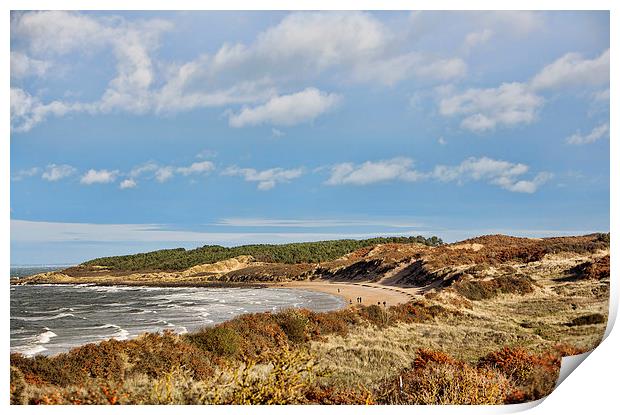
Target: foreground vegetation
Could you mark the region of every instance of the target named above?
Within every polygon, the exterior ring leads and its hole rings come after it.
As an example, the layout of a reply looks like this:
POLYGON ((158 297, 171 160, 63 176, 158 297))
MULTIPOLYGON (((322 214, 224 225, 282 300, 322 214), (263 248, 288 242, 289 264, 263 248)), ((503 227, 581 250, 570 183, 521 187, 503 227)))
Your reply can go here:
POLYGON ((533 352, 518 348, 502 348, 471 361, 461 360, 437 350, 417 349, 412 353, 413 363, 407 367, 386 372, 382 379, 369 383, 363 378, 356 384, 346 385, 335 378, 313 346, 334 336, 344 338, 353 330, 363 328, 381 336, 387 328, 405 324, 426 324, 452 316, 458 316, 459 312, 423 300, 392 307, 364 306, 326 313, 316 313, 305 310, 287 310, 277 313, 248 314, 193 334, 179 335, 168 332, 161 334, 145 334, 129 342, 112 340, 86 345, 53 357, 38 356, 27 358, 19 354, 11 354, 11 403, 18 404, 302 404, 310 403, 333 404, 497 404, 522 402, 543 397, 553 390, 559 371, 560 357, 584 351, 573 347, 557 346, 542 352, 533 352))
POLYGON ((187 250, 183 248, 162 250, 131 255, 98 258, 84 263, 85 266, 103 266, 116 271, 157 270, 169 271, 182 270, 196 265, 213 263, 243 255, 252 255, 257 261, 288 264, 330 261, 361 248, 374 245, 388 243, 418 243, 430 246, 438 246, 443 243, 441 239, 434 236, 429 238, 416 236, 414 237, 400 237, 376 238, 361 240, 352 240, 348 239, 340 240, 283 244, 277 245, 262 244, 258 245, 247 245, 229 248, 216 245, 207 245, 191 250, 187 250))
MULTIPOLYGON (((198 332, 182 335, 170 333, 144 335, 130 341, 110 341, 86 345, 53 357, 11 355, 11 399, 12 403, 51 404, 162 404, 285 404, 289 403, 354 404, 498 404, 523 402, 541 398, 553 391, 562 357, 593 349, 602 339, 608 315, 610 269, 609 234, 594 234, 575 237, 532 239, 493 235, 435 247, 410 243, 387 243, 364 247, 332 261, 319 264, 293 264, 245 262, 240 258, 188 272, 136 274, 135 281, 174 280, 195 276, 195 281, 220 281, 329 280, 361 284, 377 289, 410 290, 413 301, 392 307, 359 305, 323 314, 293 309, 275 313, 247 314, 198 332)), ((29 282, 113 282, 107 270, 80 269, 35 277, 29 282)), ((119 271, 119 284, 129 279, 119 271)))

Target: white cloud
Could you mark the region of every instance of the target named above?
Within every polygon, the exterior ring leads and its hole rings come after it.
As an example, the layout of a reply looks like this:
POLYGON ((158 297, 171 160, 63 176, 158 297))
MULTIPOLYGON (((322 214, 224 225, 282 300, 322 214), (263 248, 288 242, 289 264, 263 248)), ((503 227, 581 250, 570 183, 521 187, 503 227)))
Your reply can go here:
POLYGON ((75 168, 69 165, 65 164, 59 165, 53 164, 49 164, 46 168, 41 177, 45 180, 52 182, 57 181, 63 179, 72 175, 76 172, 75 168))
POLYGON ((84 108, 79 104, 69 104, 59 101, 53 101, 44 105, 37 97, 34 97, 25 91, 19 88, 10 88, 10 103, 11 125, 12 130, 20 132, 27 131, 51 115, 56 116, 62 116, 72 111, 80 111, 84 108))
POLYGON ((535 90, 558 88, 562 88, 574 86, 596 86, 608 84, 610 79, 610 51, 606 50, 599 56, 593 59, 584 59, 579 53, 570 53, 566 54, 554 62, 544 67, 531 81, 531 85, 535 90))
POLYGON ((269 190, 279 183, 287 183, 299 177, 304 173, 302 168, 291 169, 275 168, 260 171, 250 168, 240 168, 236 166, 231 166, 222 172, 222 175, 243 177, 245 181, 252 182, 258 182, 257 188, 260 190, 269 190))
POLYGON ((513 192, 529 193, 533 193, 543 184, 551 178, 550 174, 545 172, 537 174, 533 180, 525 180, 521 177, 528 172, 529 167, 524 164, 492 159, 487 157, 475 158, 472 157, 465 160, 460 164, 456 166, 437 165, 433 171, 432 177, 443 182, 448 182, 455 181, 461 183, 470 180, 487 182, 513 192))
POLYGON ((387 160, 373 161, 367 161, 358 165, 351 163, 342 163, 331 167, 331 175, 325 183, 329 185, 342 185, 346 184, 361 185, 366 185, 379 182, 398 180, 412 182, 416 181, 422 178, 419 172, 413 169, 413 160, 402 157, 387 160))
POLYGON ((264 104, 251 108, 246 106, 237 114, 233 114, 229 116, 229 124, 233 127, 244 127, 250 125, 257 125, 266 123, 277 125, 289 126, 311 121, 320 115, 335 108, 342 100, 341 95, 326 93, 314 88, 306 88, 305 90, 288 95, 283 95, 272 98, 264 104))
POLYGON ((137 186, 137 182, 133 179, 125 179, 120 183, 119 188, 122 189, 127 189, 134 188, 137 186))
POLYGON ((479 45, 486 43, 493 35, 493 31, 489 29, 483 29, 482 31, 472 32, 466 35, 463 46, 463 49, 467 52, 471 51, 471 49, 479 45))
POLYGON ((595 127, 591 132, 586 135, 582 135, 579 131, 567 138, 566 141, 569 144, 576 145, 580 145, 587 144, 595 142, 604 137, 609 137, 609 123, 604 123, 595 127))
POLYGON ((31 167, 33 168, 19 170, 18 172, 11 176, 11 180, 15 181, 19 181, 23 179, 28 177, 32 177, 36 175, 41 171, 38 167, 31 167))
MULTIPOLYGON (((12 111, 11 124, 14 131, 27 131, 47 118, 77 112, 93 114, 120 111, 139 114, 150 113, 168 113, 206 107, 218 107, 232 105, 259 105, 254 108, 246 108, 231 118, 231 126, 239 116, 241 125, 246 116, 251 119, 267 105, 283 97, 281 90, 290 90, 294 83, 309 83, 322 73, 329 71, 343 81, 369 82, 390 85, 408 78, 444 80, 460 77, 466 72, 466 63, 458 58, 432 55, 412 50, 400 31, 394 31, 370 13, 356 12, 308 12, 290 13, 278 23, 266 29, 246 44, 223 44, 214 54, 204 54, 189 62, 173 63, 158 61, 153 58, 162 34, 171 29, 171 23, 157 19, 127 21, 120 17, 98 17, 91 14, 72 12, 49 11, 17 13, 11 23, 11 32, 37 61, 42 57, 55 57, 73 53, 91 54, 110 50, 116 58, 116 73, 98 99, 91 102, 68 102, 61 99, 47 104, 35 98, 30 106, 21 105, 22 111, 12 111)), ((304 107, 296 117, 268 118, 265 122, 282 125, 288 125, 313 119, 322 113, 320 109, 304 107)), ((326 97, 334 100, 337 95, 331 94, 326 97)))
POLYGON ((10 56, 10 69, 11 77, 16 79, 32 76, 42 77, 51 66, 51 63, 47 61, 35 59, 30 57, 23 53, 15 51, 11 51, 10 56))
POLYGON ((104 169, 100 170, 90 169, 80 178, 80 183, 87 185, 96 184, 101 184, 110 183, 115 181, 119 173, 117 170, 111 171, 104 169))
POLYGON ((350 163, 342 163, 331 167, 331 177, 324 183, 330 185, 367 185, 381 182, 396 181, 413 182, 431 180, 437 180, 443 182, 451 182, 464 183, 468 181, 482 181, 513 192, 533 193, 552 177, 548 172, 539 173, 532 180, 527 180, 522 177, 529 171, 529 167, 524 164, 492 159, 487 157, 476 158, 472 157, 455 166, 438 165, 430 172, 417 171, 413 167, 413 160, 402 157, 378 161, 367 161, 357 165, 350 163))
POLYGON ((520 124, 527 124, 533 122, 536 118, 537 112, 545 100, 530 90, 526 84, 516 83, 505 83, 496 88, 478 89, 469 89, 462 93, 442 98, 439 103, 440 113, 445 116, 452 116, 459 115, 464 117, 461 122, 462 127, 471 131, 480 132, 494 129, 499 126, 510 127, 520 124))
POLYGON ((439 144, 443 146, 447 145, 447 140, 442 136, 440 136, 437 141, 438 141, 439 144))
POLYGON ((207 173, 214 170, 215 166, 213 162, 207 161, 200 162, 196 162, 187 167, 179 167, 175 170, 179 173, 185 176, 193 174, 202 174, 207 173))
POLYGON ((391 86, 403 80, 414 76, 426 79, 435 80, 448 80, 462 77, 467 72, 467 65, 461 58, 452 58, 446 59, 436 58, 420 53, 412 52, 407 54, 381 59, 353 68, 353 79, 359 82, 378 82, 385 85, 391 86))
POLYGON ((136 178, 142 176, 143 174, 150 173, 156 171, 159 167, 156 163, 152 162, 146 162, 148 163, 143 164, 132 169, 129 174, 130 178, 136 178))
MULTIPOLYGON (((528 82, 521 82, 503 83, 499 87, 482 89, 478 88, 472 88, 459 93, 448 87, 438 89, 440 113, 445 116, 461 116, 461 128, 475 132, 483 132, 493 130, 499 127, 511 127, 521 124, 529 124, 536 120, 538 111, 544 105, 544 98, 539 94, 545 90, 575 86, 588 87, 609 85, 609 49, 599 56, 591 60, 585 59, 576 53, 569 53, 552 63, 546 66, 528 82)), ((604 90, 594 95, 594 99, 604 100, 607 95, 604 90)))
POLYGON ((61 55, 77 51, 88 53, 104 47, 110 48, 116 57, 117 74, 110 82, 98 101, 87 103, 72 103, 56 101, 45 105, 35 98, 25 100, 29 95, 23 91, 21 97, 11 91, 12 110, 11 114, 12 128, 16 131, 27 131, 50 116, 62 116, 72 112, 88 112, 93 113, 120 110, 136 113, 144 113, 152 108, 152 93, 150 89, 155 77, 154 67, 149 54, 157 47, 160 35, 171 28, 169 23, 156 19, 127 23, 123 18, 97 18, 84 14, 60 11, 22 12, 12 19, 11 28, 12 36, 25 42, 32 53, 44 55, 61 55), (19 99, 18 103, 20 111, 13 111, 13 96, 19 99))
POLYGON ((155 172, 155 178, 159 183, 163 183, 170 179, 174 176, 174 168, 171 166, 166 166, 162 167, 159 167, 155 172))

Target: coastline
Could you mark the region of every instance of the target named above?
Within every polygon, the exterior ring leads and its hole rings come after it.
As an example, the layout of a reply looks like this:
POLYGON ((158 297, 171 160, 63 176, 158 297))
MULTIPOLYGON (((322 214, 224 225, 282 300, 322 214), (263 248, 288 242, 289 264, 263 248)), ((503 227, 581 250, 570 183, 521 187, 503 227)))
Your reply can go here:
POLYGON ((261 288, 292 289, 319 292, 337 296, 346 301, 345 305, 357 305, 357 297, 361 297, 361 304, 366 305, 379 304, 389 306, 405 303, 412 300, 418 293, 416 289, 388 286, 372 283, 354 283, 334 282, 322 280, 307 281, 259 282, 220 282, 216 281, 208 282, 184 281, 174 282, 136 281, 89 281, 45 282, 37 283, 29 282, 20 284, 19 279, 15 279, 10 282, 11 285, 76 285, 107 286, 163 287, 168 288, 180 287, 213 288, 261 288))

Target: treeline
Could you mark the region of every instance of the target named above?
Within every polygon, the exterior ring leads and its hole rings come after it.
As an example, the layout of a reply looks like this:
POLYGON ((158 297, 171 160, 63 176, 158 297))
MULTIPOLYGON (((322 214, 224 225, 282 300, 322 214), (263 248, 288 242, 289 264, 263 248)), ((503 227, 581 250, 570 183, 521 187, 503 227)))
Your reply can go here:
POLYGON ((352 240, 348 239, 327 241, 295 243, 275 245, 267 244, 238 246, 229 248, 217 245, 208 245, 190 250, 182 248, 161 250, 139 254, 99 258, 85 262, 84 266, 106 266, 113 270, 122 271, 153 270, 170 271, 184 270, 196 265, 216 262, 242 255, 252 255, 257 261, 293 264, 307 262, 317 263, 333 260, 361 248, 378 244, 391 243, 419 243, 431 246, 437 246, 443 244, 442 240, 435 236, 428 238, 421 236, 412 237, 381 237, 362 240, 352 240))

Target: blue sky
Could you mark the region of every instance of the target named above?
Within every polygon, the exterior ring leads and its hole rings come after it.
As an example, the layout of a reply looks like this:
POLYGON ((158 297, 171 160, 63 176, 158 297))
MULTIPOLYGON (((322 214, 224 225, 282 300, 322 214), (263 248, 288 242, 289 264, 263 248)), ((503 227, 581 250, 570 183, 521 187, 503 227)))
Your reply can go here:
POLYGON ((438 235, 448 242, 490 232, 530 236, 564 235, 609 230, 609 14, 605 12, 152 12, 14 12, 11 16, 11 258, 12 264, 71 263, 102 255, 122 254, 167 247, 298 241, 382 235, 438 235))

